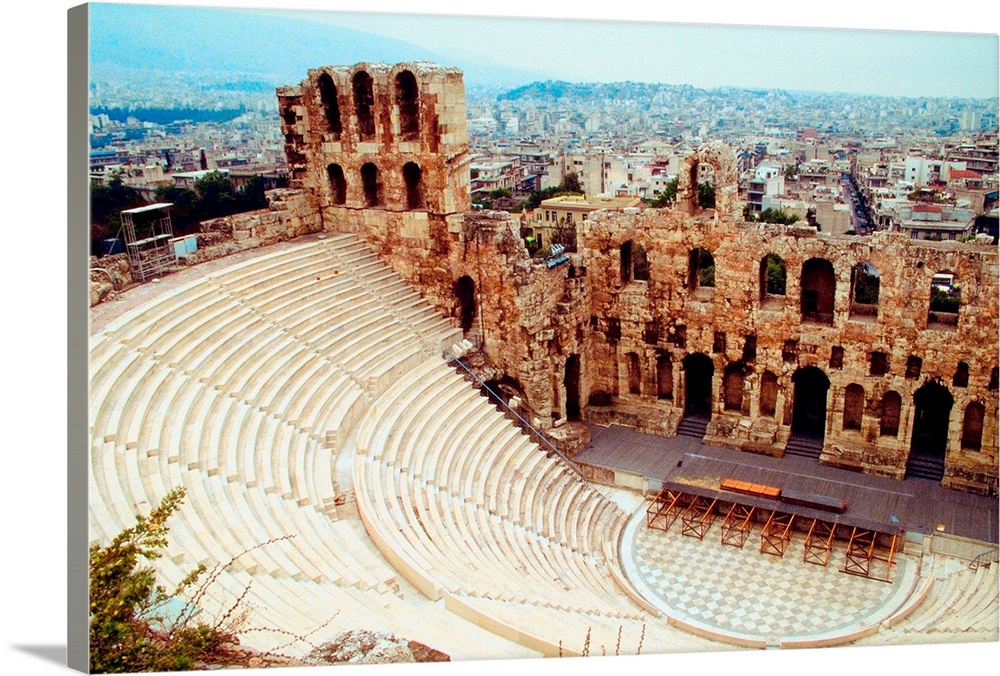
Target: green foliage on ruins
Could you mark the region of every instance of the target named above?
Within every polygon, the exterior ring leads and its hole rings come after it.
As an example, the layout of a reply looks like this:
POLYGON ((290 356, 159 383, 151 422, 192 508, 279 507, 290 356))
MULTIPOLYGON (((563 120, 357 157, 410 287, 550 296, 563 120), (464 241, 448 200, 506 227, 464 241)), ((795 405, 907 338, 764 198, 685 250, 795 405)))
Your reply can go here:
POLYGON ((769 253, 766 259, 766 290, 768 295, 785 295, 786 291, 786 265, 779 257, 769 253))
POLYGON ((855 279, 854 294, 854 301, 860 304, 873 305, 878 304, 880 279, 877 275, 860 272, 855 279))
POLYGON ((934 312, 955 313, 959 312, 960 299, 958 296, 958 290, 954 289, 951 293, 935 286, 931 290, 930 310, 934 312))
POLYGON ((750 205, 748 204, 744 207, 743 216, 744 220, 750 222, 758 222, 785 225, 790 225, 799 221, 799 216, 794 214, 790 214, 781 209, 767 208, 759 213, 754 213, 750 205))
POLYGON ((193 592, 194 599, 204 592, 204 583, 199 585, 199 579, 206 570, 202 565, 193 571, 171 592, 156 582, 156 571, 145 563, 159 558, 168 542, 167 520, 179 509, 185 493, 183 489, 174 489, 146 517, 138 515, 134 526, 122 531, 106 546, 92 545, 89 552, 90 597, 89 601, 90 671, 97 673, 119 673, 184 670, 210 665, 226 665, 242 663, 243 653, 234 647, 237 642, 235 630, 224 626, 235 618, 229 614, 212 624, 195 621, 197 610, 193 603, 184 600, 184 594, 193 592), (183 608, 178 612, 169 610, 179 605, 183 608))

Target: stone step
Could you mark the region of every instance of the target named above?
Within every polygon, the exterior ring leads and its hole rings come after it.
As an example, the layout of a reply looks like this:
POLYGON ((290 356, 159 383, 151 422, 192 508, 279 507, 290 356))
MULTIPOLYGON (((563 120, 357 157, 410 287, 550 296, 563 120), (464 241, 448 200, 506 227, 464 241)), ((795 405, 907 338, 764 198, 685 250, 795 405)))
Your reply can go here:
POLYGON ((822 451, 823 443, 821 439, 797 436, 792 436, 788 441, 785 448, 785 455, 792 456, 803 457, 818 460, 822 451))
POLYGON ((908 462, 905 476, 908 478, 922 478, 937 481, 941 481, 944 476, 944 458, 920 456, 912 456, 908 462))
POLYGON ((684 417, 678 425, 677 435, 700 439, 704 438, 709 420, 706 418, 698 418, 684 417))

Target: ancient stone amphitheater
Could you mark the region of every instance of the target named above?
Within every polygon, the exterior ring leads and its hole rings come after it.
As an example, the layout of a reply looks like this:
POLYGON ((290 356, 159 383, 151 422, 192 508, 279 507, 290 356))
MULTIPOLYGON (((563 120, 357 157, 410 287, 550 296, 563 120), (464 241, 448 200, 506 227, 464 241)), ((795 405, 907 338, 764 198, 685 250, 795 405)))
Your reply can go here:
MULTIPOLYGON (((175 584, 196 566, 228 563, 201 603, 205 613, 217 614, 242 596, 250 613, 244 644, 299 656, 340 629, 386 629, 441 650, 459 659, 731 649, 732 638, 686 625, 640 596, 623 566, 620 548, 629 518, 643 508, 642 497, 587 484, 566 462, 535 445, 441 355, 462 340, 462 331, 437 312, 355 235, 330 233, 201 276, 114 320, 90 337, 90 541, 103 543, 178 486, 188 491, 183 507, 172 522, 168 555, 157 563, 165 584, 175 584)), ((885 643, 997 639, 997 564, 974 567, 954 557, 925 553, 873 626, 860 621, 844 628, 832 642, 885 643)))

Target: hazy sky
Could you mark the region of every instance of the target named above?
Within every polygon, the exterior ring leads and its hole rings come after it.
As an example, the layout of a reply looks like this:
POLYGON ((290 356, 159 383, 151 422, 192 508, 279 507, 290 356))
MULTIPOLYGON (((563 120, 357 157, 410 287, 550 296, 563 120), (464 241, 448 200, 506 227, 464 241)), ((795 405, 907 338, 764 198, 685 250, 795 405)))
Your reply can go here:
MULTIPOLYGON (((876 4, 850 0, 826 3, 821 14, 803 12, 801 7, 781 12, 780 5, 759 8, 760 3, 713 2, 679 12, 675 2, 631 3, 616 14, 604 9, 575 11, 576 16, 620 17, 629 21, 556 20, 302 11, 295 13, 301 18, 342 25, 412 42, 444 54, 454 54, 485 63, 496 62, 572 81, 653 81, 709 87, 729 85, 912 96, 996 97, 998 93, 998 37, 994 34, 909 32, 881 30, 888 27, 975 31, 996 31, 996 9, 979 3, 977 12, 963 11, 965 23, 949 23, 942 15, 948 5, 921 1, 904 4, 906 14, 933 11, 929 24, 914 23, 911 17, 879 14, 876 4), (700 21, 755 21, 772 24, 826 26, 864 26, 864 30, 646 23, 635 21, 643 18, 700 21), (762 11, 747 15, 748 5, 762 11)), ((456 2, 421 2, 420 11, 467 13, 474 11, 456 2)), ((369 0, 364 8, 412 11, 412 3, 369 0)), ((567 3, 549 3, 525 11, 567 17, 567 3)), ((292 6, 357 9, 361 3, 345 2, 301 2, 292 6)), ((504 3, 504 11, 517 13, 519 4, 504 3)))

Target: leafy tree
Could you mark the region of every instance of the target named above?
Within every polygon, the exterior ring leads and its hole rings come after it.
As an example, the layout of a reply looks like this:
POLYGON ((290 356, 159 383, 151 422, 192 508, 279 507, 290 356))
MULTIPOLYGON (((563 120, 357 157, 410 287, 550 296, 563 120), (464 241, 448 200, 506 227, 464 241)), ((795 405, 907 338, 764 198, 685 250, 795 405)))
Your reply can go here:
POLYGON ((767 293, 770 295, 785 295, 786 291, 786 265, 779 257, 769 254, 767 258, 766 279, 767 293))
POLYGON ((219 171, 211 171, 195 181, 195 191, 197 195, 197 213, 201 219, 214 218, 231 214, 237 212, 238 198, 233 192, 232 185, 228 176, 219 171))
POLYGON ((678 179, 675 177, 666 183, 663 190, 650 202, 651 206, 659 208, 671 206, 676 202, 678 186, 678 179))
POLYGON ((698 273, 699 280, 698 283, 700 287, 715 287, 715 263, 699 268, 698 273))
POLYGON ((539 207, 542 201, 555 197, 567 194, 565 190, 558 186, 554 186, 538 191, 532 191, 526 203, 528 209, 534 209, 539 207))
POLYGON ((707 182, 703 182, 698 185, 698 203, 700 208, 709 209, 715 207, 715 189, 713 185, 707 182))
POLYGON ((120 211, 141 206, 146 204, 140 193, 123 182, 121 172, 113 171, 103 184, 91 183, 90 190, 91 214, 91 236, 95 239, 111 237, 117 234, 121 227, 120 211))
POLYGON ((761 222, 788 225, 795 223, 800 219, 797 215, 788 213, 780 209, 769 208, 764 210, 759 214, 758 219, 761 222))
POLYGON ((251 178, 245 185, 241 187, 237 193, 238 201, 238 210, 242 212, 247 211, 251 211, 266 208, 268 204, 265 192, 265 182, 263 177, 258 175, 251 178))
POLYGON ((878 276, 860 272, 858 272, 855 282, 855 302, 862 304, 873 305, 878 303, 880 281, 878 276))
POLYGON ((179 508, 185 493, 182 487, 169 492, 148 517, 136 516, 136 525, 119 533, 107 547, 93 545, 89 551, 90 603, 90 670, 99 673, 120 673, 193 669, 202 664, 232 664, 240 662, 241 652, 230 647, 238 641, 235 634, 221 626, 228 616, 213 625, 194 622, 195 607, 188 602, 178 616, 169 617, 168 606, 196 584, 206 567, 200 566, 185 578, 171 594, 157 584, 154 568, 140 564, 140 558, 150 561, 157 559, 167 544, 167 520, 179 508))
POLYGON ((507 198, 511 198, 512 194, 511 190, 504 188, 499 188, 494 190, 489 193, 489 197, 494 200, 499 199, 507 198))
MULTIPOLYGON (((935 286, 931 290, 930 310, 935 312, 956 313, 959 311, 960 298, 935 286)), ((957 288, 952 292, 957 294, 957 288)))
POLYGON ((568 172, 564 177, 560 187, 564 192, 580 194, 584 193, 579 177, 575 172, 568 172))
POLYGON ((197 194, 192 190, 171 185, 158 187, 155 192, 156 201, 174 204, 170 209, 172 223, 176 233, 181 234, 186 234, 197 230, 199 219, 197 209, 197 194))

